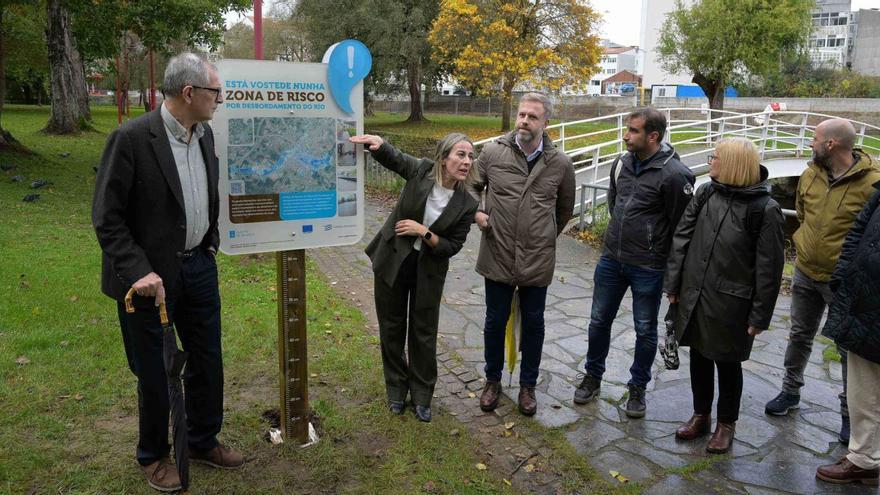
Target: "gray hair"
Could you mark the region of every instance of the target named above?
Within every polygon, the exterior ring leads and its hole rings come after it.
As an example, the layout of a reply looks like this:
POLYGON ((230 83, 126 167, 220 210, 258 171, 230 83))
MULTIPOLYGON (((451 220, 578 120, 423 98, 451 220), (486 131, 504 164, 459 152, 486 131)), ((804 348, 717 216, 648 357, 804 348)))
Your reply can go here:
POLYGON ((521 102, 528 101, 540 103, 543 105, 544 111, 544 119, 549 121, 552 116, 553 109, 553 105, 551 101, 544 95, 540 93, 534 92, 530 92, 522 95, 519 101, 521 102))
POLYGON ((188 85, 205 86, 208 84, 210 77, 209 71, 215 67, 203 60, 196 55, 190 52, 184 52, 174 57, 169 61, 165 71, 163 82, 162 91, 166 97, 175 97, 181 95, 184 87, 188 85))

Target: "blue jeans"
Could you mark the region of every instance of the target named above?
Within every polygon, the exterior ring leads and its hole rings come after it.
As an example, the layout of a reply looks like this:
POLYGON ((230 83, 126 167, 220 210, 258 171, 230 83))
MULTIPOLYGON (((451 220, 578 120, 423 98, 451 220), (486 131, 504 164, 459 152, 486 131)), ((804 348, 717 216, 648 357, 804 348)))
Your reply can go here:
POLYGON ((657 321, 661 298, 664 270, 646 268, 619 262, 607 256, 602 256, 596 268, 594 276, 594 288, 589 333, 588 349, 585 367, 587 373, 597 379, 601 379, 605 371, 605 360, 609 351, 611 336, 611 327, 627 288, 631 289, 633 297, 633 314, 636 340, 634 361, 630 369, 631 379, 627 385, 644 388, 651 379, 651 368, 657 352, 657 321))
MULTIPOLYGON (((544 337, 544 315, 547 287, 519 286, 521 318, 521 338, 518 346, 521 351, 520 374, 520 386, 534 387, 537 381, 544 337)), ((501 381, 504 362, 504 350, 506 326, 509 317, 515 287, 485 278, 486 304, 486 316, 484 332, 484 341, 485 373, 488 381, 501 381)))

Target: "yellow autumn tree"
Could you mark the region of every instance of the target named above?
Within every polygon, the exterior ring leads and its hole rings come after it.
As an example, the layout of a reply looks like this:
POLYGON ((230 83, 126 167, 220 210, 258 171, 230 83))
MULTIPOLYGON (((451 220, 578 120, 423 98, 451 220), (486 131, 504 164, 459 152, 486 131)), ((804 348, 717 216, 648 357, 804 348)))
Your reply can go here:
POLYGON ((433 24, 428 38, 434 49, 432 57, 439 63, 451 68, 452 75, 463 85, 484 96, 499 96, 503 99, 502 131, 510 130, 510 110, 513 89, 520 83, 536 86, 550 92, 556 92, 564 87, 578 89, 585 86, 596 69, 601 53, 597 31, 599 16, 584 0, 442 0, 439 15, 433 24))

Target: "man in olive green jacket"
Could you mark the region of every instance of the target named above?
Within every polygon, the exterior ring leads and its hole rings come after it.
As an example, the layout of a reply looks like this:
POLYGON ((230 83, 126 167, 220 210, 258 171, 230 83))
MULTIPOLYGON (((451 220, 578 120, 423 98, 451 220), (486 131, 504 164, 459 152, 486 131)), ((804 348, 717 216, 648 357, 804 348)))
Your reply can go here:
MULTIPOLYGON (((784 415, 799 405, 800 389, 804 384, 804 371, 811 353, 813 340, 825 310, 833 295, 828 284, 839 256, 843 242, 855 219, 875 190, 872 185, 880 180, 880 172, 867 154, 853 148, 857 134, 849 121, 842 119, 832 119, 821 122, 816 128, 812 143, 813 159, 800 178, 796 194, 796 207, 800 226, 794 235, 797 257, 792 285, 791 330, 785 357, 785 372, 781 393, 766 405, 765 412, 772 415, 784 415)), ((844 376, 844 390, 840 395, 842 423, 839 439, 846 444, 849 436, 849 420, 846 398, 846 352, 839 348, 844 376)))
POLYGON ((505 331, 515 288, 519 290, 519 301, 522 317, 519 407, 520 413, 534 415, 537 405, 534 388, 538 377, 544 334, 544 312, 547 289, 552 280, 555 264, 556 239, 572 216, 575 196, 574 172, 571 159, 564 152, 557 150, 544 130, 551 116, 552 106, 548 98, 536 93, 527 93, 520 99, 515 131, 485 146, 475 164, 484 187, 485 201, 475 220, 483 232, 475 271, 485 277, 486 297, 486 315, 484 337, 487 383, 481 397, 480 407, 485 411, 491 411, 497 406, 501 388, 500 382, 504 360, 505 331))

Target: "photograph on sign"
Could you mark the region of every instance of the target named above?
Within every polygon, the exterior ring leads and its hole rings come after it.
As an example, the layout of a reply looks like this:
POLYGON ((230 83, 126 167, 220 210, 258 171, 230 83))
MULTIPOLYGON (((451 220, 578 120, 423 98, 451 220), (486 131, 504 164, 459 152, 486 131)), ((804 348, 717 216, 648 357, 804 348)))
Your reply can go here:
MULTIPOLYGON (((244 254, 354 244, 361 239, 364 230, 363 209, 364 159, 361 147, 348 142, 349 137, 363 132, 363 76, 352 70, 333 71, 333 64, 297 63, 248 60, 222 60, 217 64, 224 87, 224 101, 214 116, 213 124, 220 167, 220 226, 221 250, 228 254, 244 254), (332 82, 337 73, 346 79, 343 84, 332 82)), ((343 50, 342 64, 356 68, 357 50, 343 50)))

